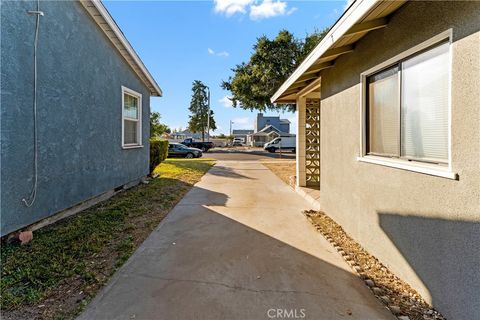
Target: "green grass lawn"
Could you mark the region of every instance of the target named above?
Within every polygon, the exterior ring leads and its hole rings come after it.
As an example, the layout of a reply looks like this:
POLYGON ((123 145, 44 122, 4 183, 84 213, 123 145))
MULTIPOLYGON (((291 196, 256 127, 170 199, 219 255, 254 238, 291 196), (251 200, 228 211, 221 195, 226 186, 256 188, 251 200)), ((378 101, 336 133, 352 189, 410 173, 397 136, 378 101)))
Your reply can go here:
POLYGON ((113 273, 120 267, 158 224, 185 194, 206 172, 214 164, 214 160, 206 159, 168 159, 153 171, 159 176, 146 185, 140 185, 117 195, 102 203, 55 224, 34 232, 34 240, 27 245, 9 244, 1 246, 1 275, 0 284, 2 316, 6 318, 25 318, 36 317, 50 319, 71 318, 78 313, 108 280, 113 273))

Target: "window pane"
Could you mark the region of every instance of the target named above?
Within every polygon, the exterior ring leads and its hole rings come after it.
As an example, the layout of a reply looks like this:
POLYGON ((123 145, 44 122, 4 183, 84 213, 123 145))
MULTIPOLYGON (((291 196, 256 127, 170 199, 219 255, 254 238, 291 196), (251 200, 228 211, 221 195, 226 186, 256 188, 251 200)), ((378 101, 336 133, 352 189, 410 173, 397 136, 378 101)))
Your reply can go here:
POLYGON ((401 132, 402 156, 417 159, 436 161, 448 161, 448 86, 449 44, 446 43, 414 57, 402 63, 402 102, 401 111, 402 115, 401 132))
POLYGON ((399 112, 400 105, 399 98, 399 83, 398 68, 397 66, 381 72, 368 78, 368 103, 369 125, 369 153, 385 155, 398 156, 399 150, 399 129, 400 125, 399 112))
POLYGON ((135 97, 127 94, 124 94, 124 117, 126 117, 134 119, 138 119, 138 98, 135 97))
POLYGON ((138 144, 138 140, 137 127, 138 122, 134 121, 126 120, 124 120, 124 144, 138 144))

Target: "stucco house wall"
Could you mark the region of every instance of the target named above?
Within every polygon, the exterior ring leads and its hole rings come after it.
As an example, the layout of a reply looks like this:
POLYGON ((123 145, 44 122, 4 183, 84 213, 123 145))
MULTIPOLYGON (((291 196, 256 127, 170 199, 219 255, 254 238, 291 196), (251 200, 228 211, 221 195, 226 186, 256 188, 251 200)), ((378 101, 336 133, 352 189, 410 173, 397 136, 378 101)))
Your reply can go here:
POLYGON ((36 1, 6 1, 1 4, 1 227, 2 236, 85 200, 128 183, 148 174, 150 92, 88 14, 78 1, 41 1, 40 6, 46 16, 40 18, 38 50, 38 188, 36 202, 28 209, 20 200, 29 195, 33 182, 33 157, 34 153, 33 134, 33 46, 36 17, 27 15, 26 10, 36 10, 36 1), (142 136, 143 148, 124 150, 122 146, 122 85, 142 94, 142 136))
POLYGON ((356 44, 354 52, 338 58, 333 68, 321 72, 321 208, 347 230, 357 241, 416 289, 449 319, 477 319, 480 312, 480 275, 478 267, 480 263, 480 39, 480 2, 446 2, 408 2, 394 14, 386 28, 373 31, 356 44), (451 94, 451 124, 452 166, 459 178, 455 180, 357 161, 360 154, 361 94, 360 74, 410 48, 450 28, 453 32, 451 94))

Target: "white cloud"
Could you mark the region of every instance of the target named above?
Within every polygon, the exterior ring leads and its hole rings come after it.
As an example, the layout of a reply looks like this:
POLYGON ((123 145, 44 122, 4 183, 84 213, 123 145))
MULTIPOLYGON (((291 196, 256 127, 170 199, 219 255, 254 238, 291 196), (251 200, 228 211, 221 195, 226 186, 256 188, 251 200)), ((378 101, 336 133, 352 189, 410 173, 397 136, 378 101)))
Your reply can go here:
POLYGON ((275 1, 271 0, 263 0, 261 4, 257 5, 251 5, 250 10, 250 18, 253 20, 259 20, 273 17, 281 15, 285 15, 293 13, 297 8, 292 8, 287 11, 287 3, 279 0, 275 1))
POLYGON ((346 3, 344 5, 344 12, 347 8, 348 10, 348 7, 356 0, 346 0, 346 3))
POLYGON ((215 8, 214 7, 215 12, 225 14, 228 18, 236 13, 240 13, 245 14, 247 10, 246 10, 248 6, 254 2, 254 0, 214 0, 215 8))
POLYGON ((225 51, 224 51, 217 53, 217 56, 226 57, 230 56, 229 55, 229 53, 225 51))
POLYGON ((233 103, 232 102, 228 96, 224 96, 224 97, 218 100, 221 105, 227 108, 229 108, 233 107, 233 103))
POLYGON ((246 14, 249 10, 249 16, 251 20, 259 20, 274 17, 276 16, 289 15, 296 11, 296 6, 289 9, 286 1, 278 0, 214 0, 215 8, 214 6, 214 11, 218 13, 225 14, 225 16, 230 17, 237 13, 246 14))
POLYGON ((253 120, 248 117, 239 117, 232 119, 233 123, 233 124, 237 129, 244 128, 253 128, 253 120))
POLYGON ((287 14, 285 15, 290 15, 299 9, 297 7, 293 7, 285 13, 287 14))
POLYGON ((218 56, 223 57, 228 57, 229 55, 229 53, 225 51, 217 52, 216 53, 213 49, 209 48, 207 50, 210 55, 218 56))

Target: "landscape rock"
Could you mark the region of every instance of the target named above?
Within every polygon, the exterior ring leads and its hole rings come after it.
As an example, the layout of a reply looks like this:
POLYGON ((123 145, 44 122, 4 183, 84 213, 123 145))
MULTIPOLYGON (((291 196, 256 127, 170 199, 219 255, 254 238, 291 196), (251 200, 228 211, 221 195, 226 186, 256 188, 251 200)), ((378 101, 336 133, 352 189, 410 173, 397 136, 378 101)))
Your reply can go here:
POLYGON ((375 284, 372 280, 368 279, 364 281, 366 282, 365 283, 368 285, 366 286, 373 287, 375 286, 375 284))
POLYGON ((405 282, 394 274, 376 258, 371 255, 354 240, 334 221, 323 212, 319 211, 310 210, 304 213, 309 219, 317 230, 330 242, 352 268, 356 270, 360 278, 364 279, 365 283, 384 304, 389 305, 389 309, 400 320, 424 320, 446 320, 443 316, 435 310, 411 287, 405 282), (376 284, 382 287, 376 287, 376 284))
POLYGON ((400 314, 401 312, 401 311, 400 307, 399 307, 395 305, 391 305, 393 306, 389 306, 389 308, 393 314, 400 314))

